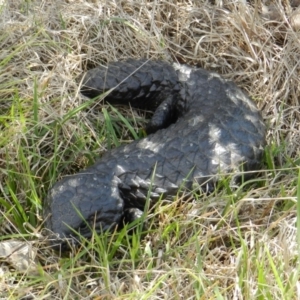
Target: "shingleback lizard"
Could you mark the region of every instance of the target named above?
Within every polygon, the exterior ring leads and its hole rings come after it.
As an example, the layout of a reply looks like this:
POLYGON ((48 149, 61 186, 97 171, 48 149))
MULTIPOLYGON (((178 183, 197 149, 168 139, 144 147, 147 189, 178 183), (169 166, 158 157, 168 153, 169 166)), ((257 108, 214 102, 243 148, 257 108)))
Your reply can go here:
POLYGON ((224 79, 219 75, 200 68, 194 68, 186 65, 170 64, 165 61, 130 60, 110 63, 107 67, 99 67, 88 71, 83 80, 81 92, 88 97, 96 97, 110 90, 104 101, 114 104, 130 104, 132 107, 154 111, 153 116, 146 127, 147 137, 119 147, 108 152, 95 164, 76 174, 64 177, 51 188, 44 202, 45 227, 61 238, 74 236, 73 229, 88 238, 91 234, 90 227, 100 231, 113 229, 124 221, 129 221, 139 216, 145 205, 148 194, 152 205, 161 197, 172 199, 180 189, 191 190, 196 184, 205 191, 212 191, 220 173, 244 170, 259 170, 265 143, 265 126, 260 112, 250 97, 232 82, 224 79))

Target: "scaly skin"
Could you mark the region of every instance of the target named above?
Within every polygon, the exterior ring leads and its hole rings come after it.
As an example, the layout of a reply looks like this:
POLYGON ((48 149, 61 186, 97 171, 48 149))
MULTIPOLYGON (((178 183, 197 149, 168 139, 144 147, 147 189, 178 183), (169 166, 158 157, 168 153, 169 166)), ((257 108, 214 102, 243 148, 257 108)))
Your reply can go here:
POLYGON ((87 225, 99 231, 113 229, 125 219, 130 220, 140 215, 139 211, 144 209, 148 194, 152 205, 161 196, 172 199, 179 189, 190 190, 197 184, 204 190, 212 190, 221 173, 240 170, 255 170, 259 168, 265 143, 265 127, 260 113, 251 99, 233 83, 225 80, 218 75, 204 70, 176 64, 172 66, 163 61, 129 60, 109 64, 108 68, 101 67, 88 71, 83 81, 82 93, 90 97, 94 97, 114 88, 105 100, 111 103, 130 104, 134 107, 154 110, 154 114, 147 127, 149 135, 145 138, 117 148, 107 153, 96 163, 80 173, 64 178, 53 186, 44 202, 45 226, 61 238, 74 236, 73 229, 88 237, 92 234, 87 225))

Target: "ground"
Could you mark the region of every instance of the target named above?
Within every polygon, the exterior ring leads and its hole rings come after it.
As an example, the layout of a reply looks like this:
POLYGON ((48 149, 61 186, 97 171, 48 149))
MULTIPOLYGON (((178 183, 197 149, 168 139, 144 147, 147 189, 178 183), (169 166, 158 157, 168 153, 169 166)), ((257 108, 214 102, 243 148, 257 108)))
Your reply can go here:
POLYGON ((167 0, 113 1, 55 0, 49 1, 1 0, 0 5, 1 46, 0 57, 0 256, 0 299, 299 299, 300 295, 298 256, 300 235, 297 214, 300 210, 297 200, 300 196, 299 155, 300 131, 299 97, 300 93, 299 77, 300 33, 297 26, 297 1, 241 1, 167 0), (44 198, 52 184, 65 175, 81 170, 111 148, 140 137, 140 130, 145 123, 144 113, 122 108, 115 109, 98 101, 88 101, 79 92, 81 75, 90 67, 130 57, 160 59, 194 65, 217 72, 234 81, 249 93, 262 111, 268 130, 262 171, 254 178, 233 191, 225 178, 215 193, 201 196, 193 195, 188 202, 161 203, 146 216, 151 227, 147 233, 141 233, 140 226, 133 235, 128 235, 126 229, 111 235, 95 236, 81 248, 62 256, 49 247, 43 227, 42 208, 44 198), (18 250, 17 242, 31 250, 23 257, 2 252, 3 245, 18 250), (16 264, 16 260, 23 260, 26 267, 16 264), (28 259, 28 253, 32 254, 32 264, 28 259))

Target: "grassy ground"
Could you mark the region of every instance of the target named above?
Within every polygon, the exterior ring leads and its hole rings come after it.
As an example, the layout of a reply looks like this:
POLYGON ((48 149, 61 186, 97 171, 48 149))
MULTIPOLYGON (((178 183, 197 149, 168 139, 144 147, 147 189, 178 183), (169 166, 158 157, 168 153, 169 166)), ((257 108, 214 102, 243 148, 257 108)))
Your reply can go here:
POLYGON ((277 17, 267 13, 261 15, 261 1, 250 1, 251 5, 236 1, 172 0, 107 1, 59 0, 46 1, 2 0, 0 6, 0 128, 0 242, 15 240, 30 242, 36 252, 35 263, 26 270, 18 271, 11 263, 11 257, 0 255, 0 299, 300 299, 299 270, 300 233, 297 218, 297 201, 300 197, 299 153, 300 131, 299 97, 300 93, 299 76, 300 34, 289 23, 292 8, 287 1, 276 1, 277 17), (187 203, 177 202, 157 206, 149 216, 150 231, 143 235, 139 230, 131 236, 126 235, 126 229, 112 235, 96 236, 83 247, 63 257, 49 248, 43 235, 41 211, 44 198, 50 186, 64 175, 73 173, 85 167, 110 148, 137 138, 144 123, 143 114, 126 109, 117 111, 103 104, 87 102, 79 93, 80 75, 93 66, 130 57, 156 58, 196 65, 221 73, 248 91, 262 110, 268 131, 264 169, 258 177, 242 185, 238 190, 232 191, 224 181, 216 192, 209 196, 197 197, 187 203))

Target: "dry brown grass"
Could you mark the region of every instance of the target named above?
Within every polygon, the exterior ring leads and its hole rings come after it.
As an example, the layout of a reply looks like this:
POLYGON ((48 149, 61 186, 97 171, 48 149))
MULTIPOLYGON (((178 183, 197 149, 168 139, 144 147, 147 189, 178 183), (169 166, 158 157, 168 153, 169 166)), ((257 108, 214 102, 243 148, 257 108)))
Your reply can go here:
MULTIPOLYGON (((251 1, 251 5, 236 1, 172 0, 136 0, 112 1, 56 0, 48 1, 2 0, 0 24, 0 109, 1 113, 0 186, 3 201, 11 202, 8 185, 11 170, 19 176, 13 188, 18 200, 25 205, 33 186, 23 184, 33 177, 38 200, 42 200, 50 184, 57 180, 57 174, 51 171, 53 167, 61 176, 86 166, 85 155, 92 150, 94 157, 105 150, 105 139, 98 139, 99 126, 103 119, 101 111, 90 108, 64 118, 85 101, 79 92, 80 76, 89 68, 112 61, 135 57, 156 58, 195 65, 221 73, 249 92, 262 110, 268 127, 269 163, 261 177, 264 182, 228 196, 224 190, 207 198, 183 206, 172 204, 157 209, 155 230, 141 241, 140 260, 133 264, 133 254, 122 246, 110 263, 90 249, 83 259, 78 255, 69 260, 61 260, 51 252, 40 246, 40 261, 44 266, 39 270, 40 281, 35 282, 26 274, 19 277, 18 281, 11 280, 12 275, 0 274, 0 295, 7 299, 18 299, 27 294, 37 299, 217 299, 299 299, 297 234, 296 225, 297 168, 300 139, 299 94, 300 34, 291 27, 289 19, 292 9, 287 1, 279 0, 274 5, 278 7, 279 21, 261 17, 261 1, 251 1), (57 132, 53 123, 63 119, 57 132), (27 154, 20 161, 20 146, 27 154)), ((5 217, 1 222, 3 227, 10 218, 5 217)), ((7 206, 1 214, 9 216, 7 206)), ((39 216, 40 210, 37 204, 35 214, 39 216)))

